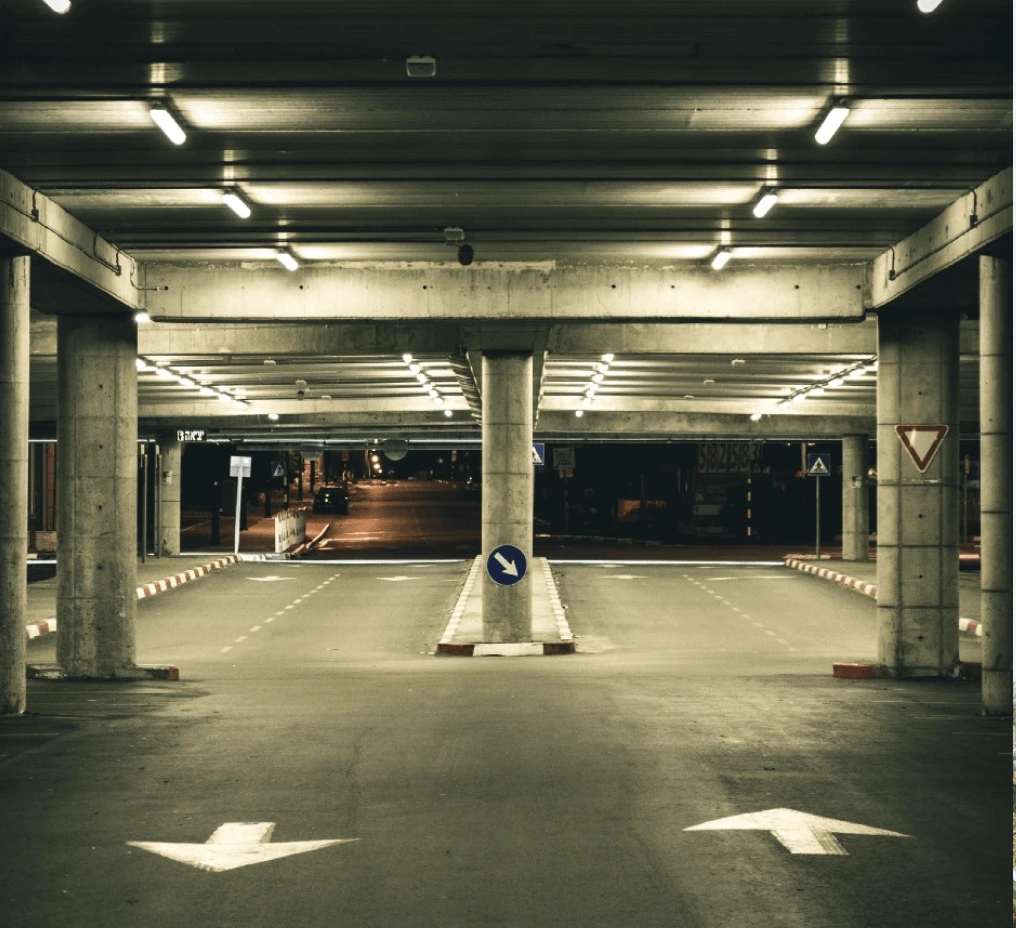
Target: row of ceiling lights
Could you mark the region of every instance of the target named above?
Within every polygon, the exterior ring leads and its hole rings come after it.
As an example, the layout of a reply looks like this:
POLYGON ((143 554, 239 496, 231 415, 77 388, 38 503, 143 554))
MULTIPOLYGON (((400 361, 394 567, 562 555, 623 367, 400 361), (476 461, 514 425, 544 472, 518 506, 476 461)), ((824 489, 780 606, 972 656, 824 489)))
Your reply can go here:
MULTIPOLYGON (((173 381, 186 389, 197 389, 200 396, 207 398, 217 397, 220 402, 230 402, 242 409, 249 408, 249 402, 239 395, 231 394, 224 389, 219 389, 205 383, 199 383, 184 371, 176 370, 169 366, 167 362, 154 362, 142 356, 137 356, 136 361, 136 368, 139 373, 154 373, 160 380, 173 381)), ((272 421, 277 421, 279 417, 277 413, 270 412, 267 417, 272 421)))
POLYGON ((415 377, 422 390, 428 394, 437 407, 443 407, 444 417, 451 418, 453 414, 452 410, 446 407, 444 398, 423 370, 421 365, 415 360, 412 354, 407 352, 402 355, 402 361, 406 364, 408 369, 415 377))
POLYGON ((589 383, 584 390, 584 395, 579 408, 575 410, 575 416, 581 418, 584 414, 584 409, 592 405, 593 400, 610 370, 610 365, 615 357, 613 353, 606 353, 601 356, 600 361, 593 365, 589 383))
MULTIPOLYGON (((806 399, 822 396, 827 390, 843 386, 849 380, 855 380, 877 372, 879 362, 875 356, 866 360, 842 369, 818 380, 806 386, 793 390, 785 397, 777 401, 777 409, 786 409, 793 403, 802 402, 806 399)), ((760 411, 750 415, 751 421, 759 421, 763 415, 760 411)))

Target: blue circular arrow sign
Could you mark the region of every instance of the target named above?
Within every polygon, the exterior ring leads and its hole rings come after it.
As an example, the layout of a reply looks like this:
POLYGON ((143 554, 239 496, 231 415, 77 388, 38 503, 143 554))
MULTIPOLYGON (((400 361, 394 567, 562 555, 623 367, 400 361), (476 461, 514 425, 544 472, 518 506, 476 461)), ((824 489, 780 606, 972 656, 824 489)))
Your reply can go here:
POLYGON ((513 585, 524 578, 527 568, 527 559, 521 550, 512 544, 503 544, 495 548, 488 557, 486 563, 487 571, 492 580, 500 585, 513 585))

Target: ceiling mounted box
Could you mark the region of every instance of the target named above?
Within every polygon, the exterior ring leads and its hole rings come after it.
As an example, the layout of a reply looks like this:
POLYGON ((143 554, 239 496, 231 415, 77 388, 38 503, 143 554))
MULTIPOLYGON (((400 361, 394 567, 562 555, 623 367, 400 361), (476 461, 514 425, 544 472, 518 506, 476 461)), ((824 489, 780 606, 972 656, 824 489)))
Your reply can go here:
POLYGON ((436 59, 431 56, 411 56, 406 59, 406 72, 409 77, 432 77, 436 75, 436 59))

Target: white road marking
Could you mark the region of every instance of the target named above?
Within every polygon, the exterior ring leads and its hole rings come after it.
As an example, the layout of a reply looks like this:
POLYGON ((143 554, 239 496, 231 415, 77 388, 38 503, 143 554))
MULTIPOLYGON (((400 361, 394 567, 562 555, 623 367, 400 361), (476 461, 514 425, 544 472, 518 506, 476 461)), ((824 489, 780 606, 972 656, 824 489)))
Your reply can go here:
POLYGON ((686 831, 711 830, 758 830, 769 831, 791 854, 805 854, 846 856, 847 852, 835 837, 834 833, 906 837, 910 836, 896 832, 844 821, 821 817, 786 808, 778 808, 729 817, 704 823, 684 829, 686 831))
POLYGON ((766 631, 765 629, 765 634, 772 637, 776 637, 776 633, 772 631, 767 629, 766 631))
POLYGON ((264 577, 247 577, 248 580, 260 582, 266 582, 289 581, 297 579, 293 577, 284 577, 273 575, 264 577))
POLYGON ((303 597, 299 597, 294 600, 294 604, 299 603, 303 601, 303 597))
POLYGON ((409 581, 422 579, 421 578, 402 575, 391 577, 378 577, 374 579, 386 581, 395 582, 409 581))
POLYGON ((272 822, 249 823, 233 822, 223 824, 202 844, 127 841, 128 846, 136 847, 203 870, 220 872, 359 840, 355 839, 334 839, 311 841, 269 843, 276 824, 272 822))
POLYGON ((246 635, 238 637, 233 641, 236 643, 240 643, 248 639, 246 635))

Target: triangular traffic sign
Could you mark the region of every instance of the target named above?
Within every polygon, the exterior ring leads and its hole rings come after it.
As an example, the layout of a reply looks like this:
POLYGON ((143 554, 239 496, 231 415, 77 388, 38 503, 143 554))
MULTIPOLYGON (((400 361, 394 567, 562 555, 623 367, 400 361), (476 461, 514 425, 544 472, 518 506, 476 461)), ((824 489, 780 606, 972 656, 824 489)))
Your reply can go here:
POLYGON ((824 460, 821 456, 817 456, 810 468, 808 472, 809 476, 829 476, 830 472, 824 460))
POLYGON ((920 473, 924 473, 928 469, 950 428, 946 425, 898 425, 894 429, 914 463, 920 473))

